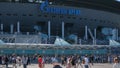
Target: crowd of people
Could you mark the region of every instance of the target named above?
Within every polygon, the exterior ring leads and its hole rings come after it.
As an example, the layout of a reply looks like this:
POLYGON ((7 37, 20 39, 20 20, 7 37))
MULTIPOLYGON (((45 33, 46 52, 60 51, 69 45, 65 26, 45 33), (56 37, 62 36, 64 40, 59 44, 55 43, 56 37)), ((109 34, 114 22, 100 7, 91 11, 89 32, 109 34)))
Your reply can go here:
POLYGON ((0 56, 0 64, 1 64, 3 68, 8 68, 8 64, 12 64, 13 67, 11 68, 17 68, 17 66, 19 66, 23 65, 23 68, 27 68, 27 66, 29 62, 29 57, 24 55, 22 56, 10 55, 12 56, 7 56, 3 55, 5 56, 0 56))
POLYGON ((61 56, 50 56, 34 55, 28 55, 30 56, 26 55, 24 55, 20 56, 22 55, 18 55, 12 54, 14 55, 1 55, 0 58, 0 63, 3 67, 4 68, 8 68, 9 63, 10 64, 14 67, 11 68, 17 68, 19 66, 23 66, 23 68, 27 68, 28 65, 33 64, 38 64, 38 67, 41 68, 45 68, 45 64, 53 64, 53 68, 62 68, 62 66, 65 66, 67 68, 80 68, 78 67, 85 68, 91 68, 91 66, 95 64, 92 63, 114 63, 113 66, 113 68, 117 68, 117 67, 120 68, 120 67, 118 67, 119 65, 120 56, 118 55, 107 55, 109 56, 105 55, 83 55, 79 56, 81 55, 77 55, 61 56))

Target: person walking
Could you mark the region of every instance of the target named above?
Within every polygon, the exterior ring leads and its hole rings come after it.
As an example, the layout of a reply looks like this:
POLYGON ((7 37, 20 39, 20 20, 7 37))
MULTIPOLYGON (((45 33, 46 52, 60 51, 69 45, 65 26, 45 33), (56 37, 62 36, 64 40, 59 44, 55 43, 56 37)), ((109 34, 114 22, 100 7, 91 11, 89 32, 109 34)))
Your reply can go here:
POLYGON ((71 64, 72 60, 72 57, 69 56, 67 59, 67 63, 66 68, 72 68, 72 62, 71 64))
POLYGON ((16 57, 17 56, 13 55, 11 61, 12 59, 12 62, 13 68, 17 68, 16 61, 16 57))
POLYGON ((42 56, 39 56, 38 58, 38 62, 39 68, 43 68, 42 61, 43 63, 42 56))
POLYGON ((5 68, 5 56, 2 56, 1 63, 2 61, 2 67, 5 68))
POLYGON ((21 66, 22 62, 22 60, 20 56, 17 56, 16 61, 17 65, 20 66, 21 66))
POLYGON ((93 65, 94 59, 94 55, 91 55, 89 58, 91 65, 93 65))
POLYGON ((115 57, 114 60, 113 68, 120 68, 120 66, 119 62, 118 57, 115 57))
POLYGON ((9 60, 7 56, 5 56, 5 62, 6 68, 8 68, 8 64, 9 60))
POLYGON ((22 56, 22 58, 23 68, 27 68, 28 57, 26 56, 22 56))
POLYGON ((89 68, 89 60, 87 56, 87 54, 84 59, 84 67, 82 68, 89 68))

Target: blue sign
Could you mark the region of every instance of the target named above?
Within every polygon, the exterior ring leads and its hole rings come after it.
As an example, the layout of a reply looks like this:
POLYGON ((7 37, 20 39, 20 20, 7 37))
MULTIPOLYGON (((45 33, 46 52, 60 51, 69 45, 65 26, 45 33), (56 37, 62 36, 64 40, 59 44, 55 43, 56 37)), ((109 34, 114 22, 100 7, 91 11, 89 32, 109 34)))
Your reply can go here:
POLYGON ((80 14, 80 10, 78 9, 68 9, 60 7, 51 7, 47 6, 50 4, 48 4, 48 0, 47 0, 41 4, 40 9, 40 10, 44 12, 49 13, 62 14, 75 15, 79 15, 80 14))

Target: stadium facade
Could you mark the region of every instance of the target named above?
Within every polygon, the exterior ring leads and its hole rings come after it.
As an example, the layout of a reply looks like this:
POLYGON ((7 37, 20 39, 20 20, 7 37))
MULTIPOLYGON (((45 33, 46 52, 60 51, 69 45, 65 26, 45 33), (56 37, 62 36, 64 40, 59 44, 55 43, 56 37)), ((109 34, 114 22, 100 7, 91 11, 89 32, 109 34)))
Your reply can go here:
MULTIPOLYGON (((119 14, 106 11, 102 10, 91 9, 83 7, 73 7, 61 5, 53 5, 47 4, 50 2, 46 2, 46 1, 40 4, 41 3, 24 3, 14 2, 10 1, 12 2, 0 2, 0 15, 1 31, 10 33, 19 32, 23 33, 28 32, 41 32, 48 35, 48 36, 53 35, 55 36, 66 37, 72 34, 74 34, 78 36, 80 38, 84 38, 86 34, 85 33, 85 25, 89 30, 90 28, 90 31, 93 35, 95 28, 96 30, 96 35, 98 39, 108 39, 106 38, 115 36, 118 37, 113 33, 117 33, 117 29, 118 31, 119 29, 120 24, 119 23, 120 19, 120 15, 119 14), (115 28, 116 30, 114 30, 115 28)), ((115 41, 117 39, 119 39, 114 37, 115 41)), ((92 37, 90 33, 91 38, 92 37)))
MULTIPOLYGON (((69 0, 59 0, 61 1, 56 0, 52 2, 51 0, 50 1, 46 0, 47 1, 37 0, 1 0, 0 3, 0 27, 1 35, 0 39, 5 42, 10 43, 24 43, 25 39, 28 43, 41 43, 40 44, 45 41, 47 43, 49 43, 54 41, 54 38, 51 42, 52 37, 61 37, 72 43, 72 41, 68 39, 73 39, 77 45, 77 43, 81 44, 83 42, 87 43, 89 40, 91 45, 91 39, 93 44, 103 44, 108 45, 108 43, 105 43, 110 39, 117 40, 119 41, 120 37, 119 39, 120 21, 120 17, 119 8, 113 7, 109 6, 108 4, 106 5, 99 4, 103 2, 101 1, 100 3, 96 2, 93 0, 89 3, 88 2, 90 1, 83 2, 85 1, 80 0, 80 3, 78 0, 76 1, 68 2, 69 0), (78 7, 78 2, 80 5, 80 7, 78 7), (61 3, 63 4, 58 4, 61 3), (93 3, 94 5, 91 4, 93 3), (86 41, 81 41, 84 40, 86 41), (6 40, 7 38, 7 42, 6 40), (42 40, 43 38, 43 42, 42 40)), ((108 52, 109 50, 109 46, 104 53, 103 54, 108 52)), ((1 50, 1 53, 5 52, 3 47, 3 50, 1 50)), ((64 51, 60 50, 60 54, 64 53, 63 52, 64 51)), ((24 53, 24 50, 20 50, 21 52, 19 53, 24 53)), ((70 48, 69 54, 71 52, 72 52, 70 48)), ((116 4, 119 4, 118 1, 116 4)), ((114 4, 114 0, 112 3, 114 4)), ((44 51, 40 51, 41 53, 44 51)), ((13 51, 16 51, 16 47, 15 50, 13 51)), ((120 5, 116 6, 118 7, 120 5)), ((8 52, 10 51, 8 50, 7 50, 8 52)), ((77 51, 78 50, 74 51, 77 52, 77 51)), ((89 52, 89 51, 90 50, 86 51, 89 52)), ((100 53, 102 51, 101 49, 100 53)), ((13 48, 14 50, 14 45, 13 48)))

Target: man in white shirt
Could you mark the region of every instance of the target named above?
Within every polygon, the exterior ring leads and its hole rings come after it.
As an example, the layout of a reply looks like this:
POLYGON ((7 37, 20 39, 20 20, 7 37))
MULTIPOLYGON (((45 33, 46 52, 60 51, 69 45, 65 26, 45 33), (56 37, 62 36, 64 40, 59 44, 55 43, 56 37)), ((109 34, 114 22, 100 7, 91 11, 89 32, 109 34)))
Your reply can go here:
POLYGON ((87 56, 87 54, 84 59, 85 62, 84 67, 85 68, 89 68, 89 60, 87 56))

